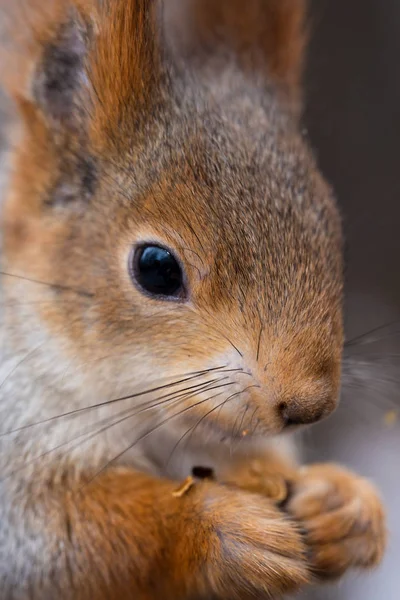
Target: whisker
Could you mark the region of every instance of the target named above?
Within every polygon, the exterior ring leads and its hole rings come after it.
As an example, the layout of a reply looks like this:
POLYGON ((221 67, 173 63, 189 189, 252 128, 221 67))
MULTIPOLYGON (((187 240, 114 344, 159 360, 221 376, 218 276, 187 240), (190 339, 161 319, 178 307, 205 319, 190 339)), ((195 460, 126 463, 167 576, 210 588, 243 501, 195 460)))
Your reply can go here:
POLYGON ((260 351, 261 340, 263 331, 264 328, 263 325, 261 325, 258 339, 257 350, 256 359, 258 363, 260 351))
POLYGON ((364 361, 357 359, 343 364, 343 374, 342 378, 344 383, 345 384, 352 380, 357 380, 362 382, 365 387, 372 382, 392 383, 399 384, 399 379, 390 375, 389 369, 394 367, 392 363, 386 364, 386 372, 382 370, 381 362, 377 364, 370 361, 364 361), (375 370, 379 365, 379 371, 375 370))
POLYGON ((375 341, 379 341, 394 334, 399 336, 400 332, 393 332, 387 336, 379 337, 372 338, 372 341, 368 341, 369 336, 377 332, 390 327, 395 326, 400 324, 399 319, 394 321, 388 322, 384 324, 374 328, 345 342, 344 347, 346 348, 351 347, 355 345, 361 345, 367 343, 374 343, 375 341))
POLYGON ((20 307, 36 305, 59 304, 71 304, 75 302, 75 300, 67 298, 52 298, 33 301, 25 302, 20 302, 16 301, 6 302, 2 303, 1 306, 6 307, 13 307, 15 306, 20 307))
POLYGON ((397 387, 400 381, 398 377, 388 375, 382 376, 382 374, 376 375, 372 373, 368 373, 367 375, 359 373, 345 372, 343 376, 343 390, 345 391, 347 386, 351 383, 355 383, 365 391, 368 392, 372 389, 383 391, 377 386, 380 385, 386 392, 388 387, 395 386, 397 387))
POLYGON ((26 277, 18 274, 0 271, 0 275, 18 279, 23 280, 40 285, 46 286, 57 290, 68 291, 73 292, 84 297, 91 298, 95 297, 94 293, 61 284, 56 284, 43 281, 31 278, 26 277))
MULTIPOLYGON (((153 427, 145 433, 140 436, 132 443, 112 459, 107 462, 100 470, 95 473, 85 485, 89 485, 92 481, 102 473, 111 465, 115 462, 130 450, 138 443, 172 420, 190 410, 210 400, 206 398, 195 403, 189 406, 184 408, 177 413, 174 414, 165 419, 160 423, 153 427)), ((224 387, 229 386, 234 384, 234 382, 229 382, 215 387, 215 389, 219 389, 220 387, 224 387)))
POLYGON ((214 326, 214 330, 226 340, 236 351, 240 356, 241 357, 243 358, 243 354, 233 342, 223 333, 215 327, 214 326))
MULTIPOLYGON (((388 408, 400 410, 400 406, 390 399, 384 391, 375 386, 368 385, 369 390, 372 388, 378 395, 379 393, 379 398, 375 400, 376 399, 371 398, 370 394, 366 394, 363 398, 363 406, 366 401, 370 405, 374 406, 374 408, 379 409, 387 410, 388 408)), ((361 390, 365 389, 365 384, 356 382, 349 382, 346 384, 346 388, 343 392, 343 403, 347 408, 351 406, 354 407, 354 402, 349 401, 349 399, 346 400, 346 395, 348 399, 351 389, 361 390)))
POLYGON ((18 427, 8 431, 0 433, 0 438, 15 433, 25 430, 29 428, 39 426, 61 418, 67 417, 98 408, 111 405, 120 402, 159 391, 163 389, 184 383, 211 372, 230 372, 231 370, 224 371, 222 367, 215 367, 203 371, 195 372, 186 377, 174 382, 149 389, 129 395, 109 400, 92 405, 71 410, 61 414, 32 423, 18 427))
MULTIPOLYGON (((12 471, 0 479, 0 483, 14 476, 19 472, 23 470, 49 455, 79 440, 86 435, 90 434, 83 442, 79 441, 78 444, 72 445, 68 450, 72 450, 81 444, 91 440, 91 439, 110 428, 114 425, 126 419, 121 419, 113 423, 108 424, 100 429, 93 432, 93 428, 87 429, 73 437, 73 438, 63 442, 53 447, 28 461, 24 463, 24 465, 12 471)), ((109 417, 96 422, 96 428, 103 423, 109 423, 112 417, 109 417)), ((124 418, 129 418, 129 416, 124 418)))
MULTIPOLYGON (((186 431, 179 439, 174 446, 172 450, 166 463, 166 467, 168 466, 173 455, 180 444, 190 432, 194 433, 194 430, 199 423, 203 420, 203 416, 197 421, 196 425, 189 428, 186 431)), ((222 395, 223 393, 224 392, 219 392, 219 393, 212 396, 207 399, 211 400, 222 395)), ((216 407, 219 408, 220 404, 216 407)))
POLYGON ((238 438, 237 439, 237 441, 236 446, 234 441, 230 443, 232 444, 234 448, 234 452, 236 452, 240 445, 242 443, 245 436, 241 435, 238 435, 239 432, 242 431, 242 426, 245 414, 247 413, 248 408, 247 406, 243 412, 243 414, 240 427, 238 429, 238 434, 234 433, 234 437, 238 438))
POLYGON ((181 438, 174 447, 166 464, 168 464, 173 454, 176 450, 178 446, 185 437, 190 433, 190 436, 192 436, 197 428, 210 413, 214 410, 219 408, 221 412, 224 405, 228 402, 235 397, 239 396, 244 393, 249 389, 253 387, 260 387, 257 385, 248 386, 239 392, 237 392, 229 396, 224 401, 208 412, 199 419, 196 424, 187 430, 187 431, 181 438))
POLYGON ((205 254, 205 250, 201 240, 198 234, 193 226, 191 222, 186 216, 185 214, 178 210, 177 210, 175 206, 175 209, 179 215, 180 218, 183 223, 185 223, 188 228, 196 239, 200 247, 205 254))
MULTIPOLYGON (((52 453, 53 453, 78 440, 86 435, 91 434, 90 437, 83 441, 88 441, 98 433, 102 432, 108 428, 108 426, 92 433, 93 429, 86 429, 78 434, 72 438, 57 445, 36 456, 30 460, 25 462, 24 465, 15 469, 11 472, 1 478, 0 479, 0 483, 1 483, 12 477, 19 472, 25 469, 38 461, 52 453)), ((110 421, 112 417, 108 417, 97 422, 95 426, 96 427, 103 423, 110 421)), ((74 448, 76 446, 71 446, 70 450, 74 448)), ((110 428, 113 424, 109 425, 110 428)))
MULTIPOLYGON (((96 422, 95 427, 97 428, 104 423, 107 425, 93 431, 92 426, 89 430, 87 427, 84 431, 79 433, 74 437, 55 446, 26 462, 22 467, 13 470, 13 471, 2 478, 0 478, 0 482, 2 482, 24 469, 51 454, 79 440, 78 443, 70 447, 69 451, 90 440, 111 428, 123 422, 136 416, 141 410, 132 412, 132 408, 128 408, 111 417, 107 417, 96 422), (110 419, 117 417, 118 415, 118 419, 110 423, 110 419), (89 436, 82 441, 80 439, 85 436, 89 436)), ((198 389, 194 392, 184 394, 180 400, 184 400, 198 394, 198 389)), ((201 392, 209 391, 209 389, 217 389, 224 386, 216 386, 212 388, 203 389, 201 392)), ((170 401, 172 405, 176 402, 177 398, 173 397, 170 401)), ((158 406, 158 403, 153 406, 158 406)))
MULTIPOLYGON (((258 388, 262 387, 258 384, 252 384, 243 389, 241 393, 243 393, 249 389, 254 388, 258 388)), ((217 418, 217 422, 218 420, 221 412, 224 405, 223 403, 219 414, 217 418)), ((231 401, 229 400, 233 397, 231 396, 226 399, 226 402, 231 401)), ((237 395, 235 394, 232 396, 234 397, 237 395)), ((236 424, 236 420, 235 422, 234 426, 236 424)), ((233 435, 233 431, 232 429, 232 433, 233 435)))
MULTIPOLYGON (((228 400, 234 397, 239 396, 246 390, 242 390, 242 391, 232 395, 227 399, 226 399, 221 403, 211 409, 200 418, 192 429, 191 434, 192 435, 193 435, 198 426, 213 412, 218 409, 225 405, 227 401, 228 400)), ((187 442, 188 443, 189 439, 187 442)))
MULTIPOLYGON (((240 415, 240 411, 238 411, 238 413, 236 417, 231 431, 231 436, 230 449, 232 452, 232 445, 234 444, 234 440, 236 436, 236 427, 237 422, 240 415)), ((260 385, 255 384, 250 386, 244 390, 242 391, 244 392, 248 390, 246 389, 253 388, 260 388, 260 385)), ((242 422, 243 424, 244 415, 243 413, 241 424, 242 422)), ((248 406, 247 407, 245 412, 247 412, 248 406)), ((237 431, 240 431, 240 427, 239 429, 237 431)))
MULTIPOLYGON (((132 414, 132 416, 136 416, 154 408, 158 408, 158 407, 168 403, 172 406, 178 401, 187 399, 204 392, 208 391, 215 388, 210 385, 224 381, 228 378, 223 376, 222 378, 210 380, 210 381, 201 383, 194 386, 190 386, 181 390, 162 396, 153 404, 148 405, 141 408, 139 410, 132 414)), ((127 411, 131 411, 131 409, 127 409, 127 411)))
MULTIPOLYGON (((253 436, 256 432, 257 428, 258 427, 260 423, 260 419, 257 418, 257 421, 254 428, 252 430, 252 434, 253 436)), ((254 412, 251 419, 250 423, 252 422, 259 409, 257 407, 254 412)))
POLYGON ((244 409, 242 416, 242 417, 238 430, 238 432, 241 432, 243 429, 243 424, 245 416, 247 413, 249 409, 249 405, 247 404, 244 409))
POLYGON ((197 271, 199 280, 201 281, 202 277, 200 269, 195 265, 194 264, 187 261, 186 260, 186 264, 193 268, 193 269, 197 271))
MULTIPOLYGON (((250 427, 251 429, 251 425, 259 409, 259 407, 256 407, 254 411, 250 420, 250 427)), ((257 427, 259 423, 258 421, 256 425, 256 426, 252 431, 253 435, 254 434, 257 427)))
POLYGON ((182 251, 187 251, 192 253, 196 255, 202 263, 203 267, 205 265, 204 261, 198 252, 195 251, 187 247, 183 246, 179 246, 178 248, 184 250, 182 251))
POLYGON ((9 378, 15 373, 18 368, 28 360, 43 346, 45 342, 43 342, 37 346, 25 355, 11 370, 3 380, 0 384, 0 389, 1 389, 9 378))
POLYGON ((223 337, 227 340, 230 345, 236 350, 239 355, 243 358, 243 354, 237 347, 228 337, 224 335, 223 337))
POLYGON ((223 377, 221 378, 212 380, 205 383, 194 385, 196 386, 191 386, 182 390, 178 390, 179 395, 174 395, 172 393, 160 397, 158 401, 154 404, 140 409, 132 416, 136 416, 153 408, 157 408, 162 405, 168 403, 172 405, 176 403, 177 400, 185 400, 189 398, 214 388, 210 388, 211 385, 215 383, 219 383, 223 381, 226 381, 227 377, 223 377), (173 398, 169 398, 172 394, 173 398))
MULTIPOLYGON (((204 260, 203 259, 198 252, 190 248, 185 245, 181 245, 176 248, 186 251, 190 252, 198 257, 201 262, 203 267, 205 266, 204 260)), ((174 233, 181 239, 184 244, 186 244, 186 240, 177 232, 174 233)), ((167 228, 160 224, 160 227, 168 234, 170 233, 167 228)))
MULTIPOLYGON (((243 358, 243 354, 233 342, 220 330, 216 326, 212 324, 212 325, 207 321, 208 326, 212 328, 215 332, 229 343, 239 355, 243 358)), ((211 312, 206 309, 205 310, 206 313, 211 316, 211 312)))
MULTIPOLYGON (((400 358, 400 353, 369 353, 369 351, 367 355, 362 355, 365 364, 371 364, 380 363, 385 360, 395 358, 400 358)), ((343 361, 344 363, 348 363, 357 362, 361 359, 358 358, 359 355, 352 355, 350 356, 344 356, 343 361)))

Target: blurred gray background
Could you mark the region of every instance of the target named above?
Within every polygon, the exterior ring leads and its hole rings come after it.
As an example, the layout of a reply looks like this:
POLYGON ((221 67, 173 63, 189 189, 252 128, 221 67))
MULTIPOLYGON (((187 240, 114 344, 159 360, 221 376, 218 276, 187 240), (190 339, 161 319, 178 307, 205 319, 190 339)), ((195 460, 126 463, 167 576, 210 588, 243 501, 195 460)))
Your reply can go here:
POLYGON ((348 385, 345 380, 341 407, 334 416, 315 428, 306 438, 308 459, 341 461, 374 480, 380 488, 388 507, 390 540, 389 550, 381 568, 370 575, 351 575, 338 585, 307 592, 303 597, 309 600, 400 600, 400 594, 400 420, 396 412, 400 404, 400 324, 392 323, 400 318, 400 0, 313 0, 311 14, 312 38, 308 63, 306 125, 323 171, 335 188, 344 217, 347 242, 346 330, 348 340, 386 323, 391 324, 350 346, 346 352, 348 359, 358 366, 359 380, 348 385))

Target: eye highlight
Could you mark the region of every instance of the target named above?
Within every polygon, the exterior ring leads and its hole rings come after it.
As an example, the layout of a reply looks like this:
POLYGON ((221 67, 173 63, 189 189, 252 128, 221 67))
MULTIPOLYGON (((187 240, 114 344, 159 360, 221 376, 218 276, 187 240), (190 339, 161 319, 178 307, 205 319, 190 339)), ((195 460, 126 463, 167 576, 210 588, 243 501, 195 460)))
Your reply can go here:
POLYGON ((154 244, 144 244, 133 249, 130 256, 130 260, 129 269, 133 282, 137 284, 140 289, 150 295, 164 299, 173 299, 177 300, 181 299, 185 296, 185 292, 183 283, 184 277, 181 266, 170 250, 154 244))

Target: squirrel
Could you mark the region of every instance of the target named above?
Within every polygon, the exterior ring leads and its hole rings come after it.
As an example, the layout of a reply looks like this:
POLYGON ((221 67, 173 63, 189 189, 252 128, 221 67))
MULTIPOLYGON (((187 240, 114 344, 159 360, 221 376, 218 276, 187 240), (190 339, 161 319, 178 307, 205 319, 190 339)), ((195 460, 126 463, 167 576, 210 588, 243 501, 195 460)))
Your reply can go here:
POLYGON ((343 269, 341 220, 333 193, 321 174, 301 127, 302 73, 307 41, 307 6, 305 0, 246 0, 163 0, 0 0, 0 83, 15 107, 9 146, 2 161, 5 183, 1 199, 0 360, 0 595, 3 600, 118 600, 280 598, 315 582, 337 578, 352 568, 370 568, 380 564, 386 541, 385 510, 372 483, 336 464, 301 465, 293 440, 298 430, 327 416, 337 405, 341 378, 343 269), (284 484, 284 494, 269 494, 267 483, 274 478, 284 484))

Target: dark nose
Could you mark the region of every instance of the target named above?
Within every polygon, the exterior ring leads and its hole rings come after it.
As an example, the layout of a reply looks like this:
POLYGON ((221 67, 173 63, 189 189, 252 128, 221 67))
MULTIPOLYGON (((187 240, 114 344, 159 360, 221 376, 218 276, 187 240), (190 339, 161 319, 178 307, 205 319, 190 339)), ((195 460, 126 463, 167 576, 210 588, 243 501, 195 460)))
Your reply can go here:
POLYGON ((328 401, 310 404, 309 402, 300 400, 291 400, 286 402, 282 402, 279 406, 279 410, 285 426, 303 425, 315 423, 331 413, 334 407, 334 402, 328 401))

